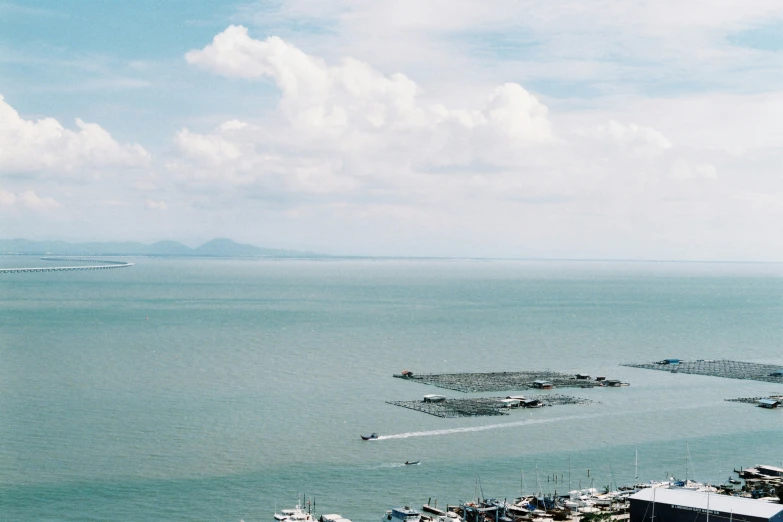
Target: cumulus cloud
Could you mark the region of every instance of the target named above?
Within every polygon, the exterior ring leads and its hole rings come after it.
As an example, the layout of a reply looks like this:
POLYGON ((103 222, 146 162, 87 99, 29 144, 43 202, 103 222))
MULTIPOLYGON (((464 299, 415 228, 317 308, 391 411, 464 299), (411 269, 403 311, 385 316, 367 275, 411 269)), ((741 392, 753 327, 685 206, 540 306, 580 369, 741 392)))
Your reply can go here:
POLYGON ((232 119, 205 133, 182 128, 173 139, 178 156, 167 163, 169 168, 193 184, 224 183, 230 186, 244 186, 268 193, 294 192, 312 194, 361 194, 384 198, 403 191, 410 197, 417 192, 438 190, 430 175, 446 169, 456 174, 480 163, 498 168, 519 165, 513 158, 534 154, 529 149, 551 146, 556 140, 546 106, 518 83, 506 83, 485 92, 484 96, 465 99, 462 108, 420 94, 424 90, 404 74, 383 74, 366 63, 347 57, 332 65, 277 37, 255 40, 243 26, 229 26, 202 49, 188 52, 185 59, 191 64, 230 78, 271 79, 280 90, 278 109, 260 125, 232 119))
POLYGON ((272 79, 280 90, 279 111, 262 125, 232 119, 203 134, 183 128, 174 139, 179 156, 168 164, 183 180, 246 187, 268 193, 302 193, 399 199, 392 204, 382 200, 375 205, 399 205, 402 199, 443 197, 447 178, 452 198, 483 194, 489 198, 505 198, 538 204, 576 200, 588 193, 599 199, 648 193, 665 195, 670 179, 709 180, 717 172, 709 163, 680 157, 672 141, 654 127, 615 120, 577 130, 567 129, 555 135, 547 107, 518 83, 505 83, 491 90, 482 98, 463 99, 465 107, 454 108, 430 94, 426 103, 420 95, 423 89, 403 74, 384 75, 363 62, 345 57, 333 66, 277 37, 255 40, 243 26, 229 26, 202 49, 188 52, 187 62, 229 78, 272 79))
POLYGON ((118 166, 127 167, 136 167, 146 165, 150 158, 150 154, 138 144, 120 144, 100 125, 76 119, 76 130, 65 129, 56 119, 46 118, 34 121, 22 118, 0 95, 0 172, 24 172, 48 170, 69 171, 79 168, 118 166))
POLYGON ((455 126, 467 131, 492 129, 509 139, 534 142, 550 140, 552 134, 546 107, 534 96, 517 84, 506 84, 494 90, 482 107, 476 110, 450 109, 442 105, 426 105, 419 100, 420 89, 414 81, 399 73, 387 76, 358 60, 345 57, 338 65, 330 66, 320 58, 309 55, 278 37, 270 37, 262 41, 251 38, 243 26, 231 26, 214 37, 213 42, 202 49, 188 52, 185 57, 189 63, 228 77, 241 78, 271 78, 282 92, 280 108, 289 121, 298 128, 308 130, 326 129, 355 131, 392 130, 403 132, 424 129, 435 130, 443 126, 455 126))

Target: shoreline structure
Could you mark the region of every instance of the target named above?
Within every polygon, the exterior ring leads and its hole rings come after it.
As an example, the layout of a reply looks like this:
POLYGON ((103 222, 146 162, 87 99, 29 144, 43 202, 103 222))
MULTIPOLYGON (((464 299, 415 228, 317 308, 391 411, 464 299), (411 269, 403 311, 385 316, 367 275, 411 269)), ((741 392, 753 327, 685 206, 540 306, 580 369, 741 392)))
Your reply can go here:
POLYGON ((133 262, 79 258, 59 257, 42 257, 41 260, 48 261, 66 261, 72 263, 101 263, 92 265, 70 266, 36 267, 1 268, 0 274, 20 273, 43 272, 68 271, 99 270, 133 267, 133 262))

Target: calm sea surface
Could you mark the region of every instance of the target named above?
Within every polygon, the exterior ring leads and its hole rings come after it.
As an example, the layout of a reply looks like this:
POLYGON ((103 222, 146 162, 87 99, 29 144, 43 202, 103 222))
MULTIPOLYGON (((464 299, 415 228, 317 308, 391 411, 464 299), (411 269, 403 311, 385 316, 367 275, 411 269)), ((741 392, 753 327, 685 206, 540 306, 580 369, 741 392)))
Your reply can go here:
MULTIPOLYGON (((357 522, 375 522, 391 506, 456 503, 479 496, 511 498, 524 491, 567 492, 569 468, 572 488, 635 482, 674 475, 723 484, 735 468, 783 462, 783 411, 762 409, 724 399, 783 393, 783 385, 648 371, 620 365, 668 358, 745 360, 783 365, 783 264, 715 264, 350 260, 211 260, 205 259, 134 259, 136 267, 101 271, 0 275, 0 520, 272 520, 273 511, 293 506, 303 494, 318 513, 337 512, 357 522), (549 370, 586 373, 631 381, 628 388, 554 390, 599 401, 591 405, 550 407, 498 417, 443 419, 389 405, 384 401, 417 399, 427 393, 462 394, 391 378, 404 369, 421 372, 549 370), (358 437, 373 431, 395 436, 367 444, 358 437), (419 466, 402 466, 406 460, 422 460, 419 466)), ((43 265, 37 258, 0 257, 2 267, 43 265)))

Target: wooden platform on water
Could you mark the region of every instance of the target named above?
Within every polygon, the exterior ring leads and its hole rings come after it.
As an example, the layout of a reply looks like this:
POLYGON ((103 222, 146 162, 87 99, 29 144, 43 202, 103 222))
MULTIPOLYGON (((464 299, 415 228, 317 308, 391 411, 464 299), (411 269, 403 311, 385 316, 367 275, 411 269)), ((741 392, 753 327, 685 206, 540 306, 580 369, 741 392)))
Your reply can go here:
POLYGON ((730 402, 735 402, 751 404, 758 405, 758 402, 763 399, 783 400, 783 394, 772 394, 772 395, 757 397, 749 397, 729 399, 725 399, 725 401, 730 402))
POLYGON ((549 381, 554 388, 576 388, 597 386, 598 382, 587 379, 577 379, 574 374, 565 374, 546 370, 546 371, 495 372, 485 373, 456 373, 434 374, 414 374, 409 376, 405 374, 395 374, 394 377, 443 388, 467 393, 474 392, 488 392, 526 390, 535 388, 534 381, 549 381))
POLYGON ((751 380, 783 384, 783 375, 773 377, 772 373, 781 370, 781 366, 777 365, 725 360, 698 360, 694 361, 681 361, 677 364, 668 364, 661 362, 637 364, 626 364, 622 366, 671 372, 719 377, 734 379, 751 380))
MULTIPOLYGON (((529 409, 524 407, 514 408, 506 408, 503 402, 504 397, 484 397, 482 398, 468 398, 448 399, 438 402, 429 402, 421 400, 411 401, 386 401, 390 404, 418 411, 442 418, 454 418, 461 417, 511 415, 518 410, 529 409)), ((557 394, 542 394, 540 395, 525 395, 526 398, 539 400, 542 406, 593 404, 597 402, 587 399, 557 394)))

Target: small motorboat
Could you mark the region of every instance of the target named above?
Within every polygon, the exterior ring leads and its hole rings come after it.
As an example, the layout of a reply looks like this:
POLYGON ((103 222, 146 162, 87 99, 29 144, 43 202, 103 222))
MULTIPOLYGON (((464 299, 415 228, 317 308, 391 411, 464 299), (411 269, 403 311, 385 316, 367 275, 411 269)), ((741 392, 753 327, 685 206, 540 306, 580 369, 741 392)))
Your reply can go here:
POLYGON ((732 478, 734 477, 729 477, 728 482, 731 484, 740 484, 741 482, 742 481, 732 478))
POLYGON ((418 461, 406 461, 405 463, 406 467, 408 465, 418 465, 420 462, 420 460, 416 460, 418 461))
POLYGON ((364 441, 371 440, 377 440, 378 438, 378 437, 377 433, 372 433, 371 435, 367 436, 361 435, 362 440, 366 440, 364 441))

